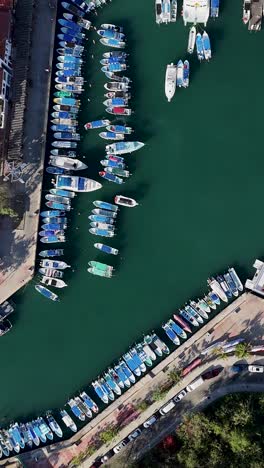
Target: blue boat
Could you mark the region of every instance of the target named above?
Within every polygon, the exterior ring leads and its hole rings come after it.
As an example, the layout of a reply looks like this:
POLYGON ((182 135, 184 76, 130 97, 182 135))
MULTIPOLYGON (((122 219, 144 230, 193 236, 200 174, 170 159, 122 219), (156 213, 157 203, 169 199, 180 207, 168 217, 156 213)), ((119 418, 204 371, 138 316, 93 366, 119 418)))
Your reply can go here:
POLYGON ((78 407, 74 399, 70 399, 68 402, 68 404, 72 412, 80 421, 84 421, 85 419, 85 415, 82 410, 78 407))
POLYGON ((41 285, 35 285, 35 289, 41 294, 45 297, 53 301, 59 301, 59 300, 58 296, 54 293, 52 292, 48 289, 41 285))
POLYGON ((204 55, 204 49, 203 44, 202 37, 200 33, 197 33, 196 38, 196 47, 198 59, 201 61, 202 60, 205 58, 204 55))
POLYGON ((219 15, 219 0, 211 0, 210 16, 213 18, 217 18, 219 15))
POLYGON ((65 211, 59 210, 46 210, 48 211, 44 211, 40 213, 40 216, 43 217, 47 217, 52 218, 60 216, 65 216, 65 211))
POLYGON ((72 140, 79 141, 80 139, 80 135, 78 133, 66 132, 56 132, 58 133, 54 133, 54 138, 58 139, 59 140, 72 140))
POLYGON ((16 443, 18 443, 21 449, 24 449, 25 447, 25 442, 23 438, 19 428, 18 423, 14 423, 16 424, 12 425, 10 429, 12 432, 13 437, 16 443))
POLYGON ((58 196, 70 198, 73 198, 77 195, 74 192, 66 190, 60 189, 50 189, 50 193, 58 196))
POLYGON ((117 212, 119 208, 115 205, 110 203, 98 200, 96 200, 92 203, 98 208, 108 210, 113 212, 117 212))
POLYGON ((42 434, 48 438, 49 440, 53 440, 53 434, 49 427, 46 423, 42 417, 38 417, 40 418, 37 418, 36 423, 37 423, 42 434))
POLYGON ((194 308, 188 305, 187 306, 186 304, 185 309, 191 316, 195 318, 197 322, 202 323, 203 323, 203 318, 198 314, 194 308))
POLYGON ((61 26, 64 26, 74 30, 78 32, 80 32, 82 28, 79 25, 72 21, 64 19, 59 19, 58 22, 61 26))
POLYGON ((182 87, 183 85, 183 64, 182 60, 179 60, 177 64, 177 71, 176 84, 178 87, 182 87))
POLYGON ((183 85, 185 88, 189 86, 189 76, 190 68, 189 61, 187 60, 184 61, 183 72, 183 85))
POLYGON ((212 291, 211 290, 208 294, 209 297, 213 302, 214 303, 217 305, 220 305, 221 302, 219 296, 215 293, 212 291))
POLYGON ((108 119, 104 119, 102 120, 98 120, 89 122, 84 125, 84 126, 86 130, 91 129, 95 129, 105 127, 110 124, 110 121, 108 119))
POLYGON ((108 132, 102 132, 98 135, 102 138, 108 140, 112 140, 119 141, 124 139, 124 135, 113 132, 106 131, 108 132))
POLYGON ((117 184, 121 184, 123 183, 123 179, 115 175, 104 171, 100 171, 99 174, 101 177, 110 182, 116 183, 117 184))
POLYGON ((68 70, 73 71, 77 71, 77 76, 81 76, 81 65, 70 62, 64 62, 62 63, 60 62, 56 64, 56 69, 57 67, 58 71, 63 71, 68 70))
POLYGON ((146 371, 146 367, 135 348, 131 348, 130 350, 130 354, 134 360, 134 361, 138 367, 139 366, 141 372, 145 372, 146 371))
MULTIPOLYGON (((68 112, 64 111, 60 111, 58 112, 54 112, 50 115, 54 118, 65 119, 75 119, 76 117, 76 113, 68 112)), ((54 151, 53 149, 52 151, 54 151)))
POLYGON ((65 225, 68 221, 68 218, 66 217, 48 217, 44 218, 40 221, 46 224, 47 223, 65 223, 65 225))
POLYGON ((76 48, 70 48, 64 47, 66 48, 61 48, 57 49, 58 54, 63 56, 67 55, 70 55, 81 58, 81 57, 83 53, 83 48, 78 46, 74 47, 76 48))
POLYGON ((90 228, 89 231, 92 234, 97 235, 103 237, 112 237, 114 236, 114 232, 106 229, 92 228, 90 228))
POLYGON ((108 99, 107 102, 107 106, 109 107, 113 107, 118 106, 118 107, 122 106, 126 106, 127 102, 127 100, 122 98, 111 98, 113 99, 108 99))
POLYGON ((135 362, 134 357, 133 358, 129 351, 128 353, 124 354, 123 357, 124 360, 131 371, 138 377, 142 376, 141 375, 141 371, 140 366, 139 364, 135 362))
POLYGON ((178 337, 172 328, 167 323, 163 325, 162 326, 168 338, 177 346, 181 345, 180 344, 180 341, 178 337))
POLYGON ((76 130, 76 126, 60 124, 56 124, 58 125, 52 125, 51 128, 52 131, 60 131, 65 132, 63 131, 69 132, 67 131, 71 132, 76 130))
POLYGON ((49 166, 46 168, 46 172, 50 174, 57 175, 64 174, 68 172, 63 168, 53 166, 49 166))
POLYGON ((94 381, 96 382, 92 382, 92 385, 98 397, 106 404, 108 404, 109 400, 107 392, 104 389, 98 381, 94 381))
MULTIPOLYGON (((124 372, 121 366, 120 365, 116 365, 114 368, 114 370, 118 376, 118 377, 123 384, 124 385, 127 387, 130 387, 131 385, 130 381, 128 377, 124 372)), ((121 385, 120 383, 119 385, 121 385)))
POLYGON ((95 243, 94 246, 94 247, 103 252, 109 254, 117 255, 119 251, 116 249, 112 247, 108 246, 104 244, 99 243, 95 243))
POLYGON ((109 387, 116 395, 120 396, 121 394, 121 390, 118 384, 117 384, 109 373, 105 373, 104 375, 104 379, 107 384, 109 387))
POLYGON ((117 73, 126 70, 126 64, 118 63, 120 62, 114 62, 116 63, 111 63, 107 65, 104 65, 101 69, 101 71, 104 73, 115 72, 117 73))
POLYGON ((114 212, 109 210, 97 208, 92 210, 92 213, 96 215, 99 215, 103 216, 116 218, 117 216, 117 212, 114 212))
POLYGON ((114 219, 112 217, 108 217, 100 215, 90 215, 89 218, 91 221, 96 222, 110 224, 114 224, 114 219))
POLYGON ((110 154, 106 154, 105 156, 107 160, 111 161, 124 163, 125 162, 125 158, 121 156, 110 154))
POLYGON ((18 453, 20 452, 20 446, 18 442, 14 440, 13 433, 11 429, 9 429, 8 432, 8 439, 11 445, 17 454, 18 453))
POLYGON ((79 33, 69 28, 63 27, 61 27, 61 33, 67 35, 68 37, 72 39, 70 40, 77 39, 81 41, 82 41, 85 36, 83 33, 79 33))
POLYGON ((126 58, 121 56, 122 57, 111 57, 107 59, 105 58, 101 60, 100 59, 100 64, 104 66, 107 65, 115 64, 119 63, 122 64, 126 64, 126 58))
POLYGON ((52 208, 59 210, 70 211, 71 209, 72 208, 68 205, 66 205, 64 204, 51 201, 45 203, 46 206, 52 208))
POLYGON ((187 338, 187 335, 185 331, 171 319, 168 322, 169 327, 177 334, 180 338, 185 339, 187 338))
POLYGON ((92 2, 87 3, 87 1, 81 0, 71 0, 74 5, 75 5, 86 13, 88 13, 93 10, 95 9, 95 4, 92 2))
POLYGON ((123 33, 119 33, 109 29, 105 30, 106 29, 99 29, 98 31, 97 29, 97 34, 102 37, 108 39, 114 39, 118 41, 123 41, 125 37, 125 34, 123 33))
POLYGON ((80 396, 86 404, 90 410, 91 409, 94 413, 98 413, 99 411, 99 409, 96 403, 88 396, 86 392, 82 392, 80 395, 80 396))
POLYGON ((64 255, 64 249, 52 249, 48 250, 40 251, 39 256, 46 258, 44 257, 52 257, 64 255))
POLYGON ((45 237, 41 237, 40 242, 45 243, 57 243, 64 242, 66 241, 65 236, 49 236, 45 237))
POLYGON ((78 16, 83 17, 85 15, 85 11, 81 10, 75 6, 66 2, 62 2, 62 7, 69 11, 71 13, 78 16))
POLYGON ((113 392, 112 390, 103 378, 100 378, 99 381, 100 384, 103 389, 107 394, 109 399, 113 401, 114 401, 115 397, 113 392))
POLYGON ((119 360, 119 365, 122 370, 131 383, 134 384, 136 381, 135 376, 130 369, 126 363, 122 360, 120 362, 119 360))
POLYGON ((58 61, 62 63, 67 62, 73 62, 75 64, 79 64, 80 66, 83 62, 83 60, 81 58, 73 56, 74 55, 63 55, 65 56, 60 56, 58 57, 58 61))
POLYGON ((113 160, 108 159, 104 160, 101 160, 100 163, 105 167, 112 167, 116 168, 123 169, 125 168, 125 164, 122 162, 115 161, 113 160))
POLYGON ((125 53, 127 52, 119 51, 109 51, 111 52, 107 52, 103 53, 103 58, 108 59, 124 58, 128 57, 129 54, 125 53))
POLYGON ((36 445, 34 446, 39 446, 40 442, 39 438, 35 432, 33 427, 32 423, 26 423, 26 427, 34 444, 36 445))
POLYGON ((131 134, 133 130, 131 129, 133 128, 125 126, 119 125, 111 125, 107 127, 107 130, 113 132, 124 134, 131 134))
POLYGON ((102 38, 101 40, 100 38, 100 43, 109 47, 120 48, 124 48, 125 46, 125 42, 123 41, 119 41, 118 39, 112 38, 102 38))
POLYGON ((68 34, 64 34, 60 33, 62 34, 57 34, 58 39, 61 41, 69 42, 73 42, 78 45, 82 45, 83 40, 72 36, 68 34))
POLYGON ((41 225, 41 229, 48 230, 65 230, 67 228, 67 224, 65 222, 64 224, 60 223, 48 223, 41 225))
POLYGON ((64 235, 64 231, 62 229, 61 231, 57 230, 44 230, 39 232, 39 236, 44 237, 50 237, 64 235))
POLYGON ((33 429, 36 435, 41 441, 41 442, 46 443, 47 441, 47 439, 45 435, 40 431, 39 424, 38 425, 37 421, 32 421, 32 423, 31 423, 33 427, 33 429))

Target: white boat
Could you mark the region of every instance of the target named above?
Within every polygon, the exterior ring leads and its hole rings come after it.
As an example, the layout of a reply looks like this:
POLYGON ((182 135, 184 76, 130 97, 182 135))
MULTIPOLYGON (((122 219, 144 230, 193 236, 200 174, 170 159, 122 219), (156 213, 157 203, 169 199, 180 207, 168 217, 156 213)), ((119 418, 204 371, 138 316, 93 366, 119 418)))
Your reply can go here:
POLYGON ((40 282, 45 285, 54 287, 58 288, 62 288, 67 286, 67 285, 63 280, 55 278, 52 278, 47 276, 43 276, 40 282))
POLYGON ((66 157, 55 156, 51 156, 50 159, 50 164, 55 166, 57 167, 61 167, 68 170, 83 170, 87 168, 88 166, 81 161, 77 159, 74 158, 74 159, 66 157))
POLYGON ((119 142, 111 144, 106 146, 106 149, 107 153, 111 154, 118 155, 129 153, 131 153, 140 149, 145 145, 144 143, 137 141, 127 141, 123 142, 119 142))
POLYGON ((202 36, 203 48, 204 52, 204 56, 205 60, 210 60, 212 55, 211 53, 211 49, 210 40, 208 34, 204 31, 202 36))
POLYGON ((56 182, 55 184, 57 189, 61 189, 70 190, 76 192, 89 192, 97 190, 101 188, 102 184, 91 179, 85 178, 83 177, 73 176, 60 175, 56 177, 56 182))
POLYGON ((162 0, 156 0, 155 3, 155 7, 156 23, 158 24, 162 23, 162 0))
POLYGON ((165 78, 165 94, 168 100, 169 103, 173 97, 175 93, 176 88, 177 68, 172 62, 170 65, 167 65, 166 73, 165 78))
POLYGON ((115 204, 127 207, 134 207, 138 205, 138 204, 134 199, 120 195, 116 195, 115 198, 115 204))
POLYGON ((196 35, 196 28, 197 27, 193 26, 190 28, 188 42, 187 52, 191 54, 193 53, 195 47, 196 35))
POLYGON ((45 268, 49 268, 63 270, 67 268, 70 268, 70 265, 63 261, 59 261, 47 259, 44 259, 40 261, 40 266, 45 268))
POLYGON ((251 14, 251 0, 244 0, 243 5, 243 19, 242 17, 243 22, 245 25, 249 22, 251 14))
POLYGON ((177 0, 171 0, 171 22, 176 22, 177 18, 177 0))
POLYGON ((209 17, 210 9, 210 0, 183 0, 183 12, 182 14, 185 27, 187 23, 197 24, 198 23, 204 24, 205 27, 206 25, 209 17))
POLYGON ((228 299, 225 293, 221 287, 219 283, 216 279, 212 278, 213 279, 208 279, 208 283, 213 292, 214 292, 219 296, 222 301, 227 302, 228 302, 228 299))
POLYGON ((166 23, 166 24, 170 22, 171 20, 171 5, 170 0, 163 0, 162 5, 162 23, 166 23))
POLYGON ((183 64, 182 60, 179 60, 177 64, 177 75, 176 84, 178 87, 182 87, 183 85, 183 64))
POLYGON ((242 292, 243 290, 243 285, 241 281, 234 268, 232 267, 233 268, 229 268, 228 271, 230 273, 231 277, 235 283, 236 286, 239 291, 242 292))

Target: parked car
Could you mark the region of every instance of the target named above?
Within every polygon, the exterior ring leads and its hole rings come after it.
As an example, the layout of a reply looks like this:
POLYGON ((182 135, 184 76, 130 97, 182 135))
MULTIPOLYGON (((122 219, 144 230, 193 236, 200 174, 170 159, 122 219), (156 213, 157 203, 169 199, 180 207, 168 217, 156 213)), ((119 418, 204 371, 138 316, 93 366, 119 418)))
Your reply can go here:
POLYGON ((157 420, 157 419, 153 414, 150 418, 143 423, 143 427, 146 428, 147 428, 154 424, 157 420))
POLYGON ((248 365, 246 364, 236 364, 232 366, 231 366, 230 370, 235 373, 238 373, 248 369, 248 365))
POLYGON ((138 437, 141 433, 142 432, 141 429, 138 428, 130 434, 128 436, 129 441, 132 441, 138 437))
POLYGON ((175 407, 175 404, 172 400, 170 401, 165 405, 161 408, 160 409, 159 411, 161 415, 165 415, 169 412, 175 407))
POLYGON ((217 376, 222 372, 223 368, 224 367, 219 367, 212 369, 202 374, 202 378, 205 380, 213 378, 217 376))
POLYGON ((127 444, 128 443, 124 440, 122 441, 117 445, 113 448, 114 453, 116 454, 120 452, 127 444))
POLYGON ((186 389, 189 393, 190 392, 194 390, 198 387, 204 383, 204 381, 202 377, 201 376, 199 377, 194 380, 188 385, 187 385, 186 389))
POLYGON ((173 399, 173 401, 177 403, 178 402, 180 402, 182 398, 184 398, 187 393, 186 390, 183 389, 181 392, 176 395, 173 399))
POLYGON ((254 373, 263 373, 264 371, 264 366, 249 365, 248 367, 248 371, 254 373))

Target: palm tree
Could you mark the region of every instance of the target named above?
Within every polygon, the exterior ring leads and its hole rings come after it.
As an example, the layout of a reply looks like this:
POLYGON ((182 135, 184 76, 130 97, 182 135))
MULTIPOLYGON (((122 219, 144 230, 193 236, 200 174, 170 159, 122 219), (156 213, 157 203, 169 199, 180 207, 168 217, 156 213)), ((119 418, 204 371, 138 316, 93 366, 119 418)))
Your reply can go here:
POLYGON ((245 342, 241 342, 243 343, 238 343, 235 348, 235 356, 239 358, 247 358, 249 355, 250 347, 249 343, 245 342))

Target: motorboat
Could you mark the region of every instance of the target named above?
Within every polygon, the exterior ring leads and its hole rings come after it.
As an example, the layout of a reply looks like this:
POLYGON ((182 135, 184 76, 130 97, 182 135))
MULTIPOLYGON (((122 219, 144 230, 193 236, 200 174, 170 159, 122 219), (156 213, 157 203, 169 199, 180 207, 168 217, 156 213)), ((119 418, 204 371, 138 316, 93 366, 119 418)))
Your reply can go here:
POLYGON ((139 377, 141 376, 140 361, 139 363, 135 361, 134 356, 133 358, 130 352, 128 352, 123 355, 123 358, 125 362, 131 371, 132 372, 136 375, 135 376, 139 377))
POLYGON ((207 280, 209 281, 207 281, 210 287, 213 291, 214 292, 219 296, 222 301, 227 302, 228 302, 228 299, 226 294, 222 288, 221 287, 218 281, 214 278, 210 279, 207 280))
POLYGON ((111 98, 113 99, 108 99, 103 102, 103 104, 107 107, 124 107, 128 105, 128 100, 123 98, 111 98))
POLYGON ((67 284, 62 280, 61 279, 53 278, 47 276, 43 276, 40 281, 43 284, 47 286, 51 286, 57 288, 63 288, 67 286, 67 284))
POLYGON ((162 0, 162 23, 168 24, 171 20, 171 0, 162 0))
POLYGON ((198 309, 201 309, 208 313, 212 312, 211 311, 210 307, 204 299, 198 299, 197 306, 198 309))
POLYGON ((58 209, 59 210, 70 211, 71 209, 70 205, 62 204, 64 203, 59 203, 51 201, 49 201, 45 203, 46 206, 50 208, 58 209))
POLYGON ((99 135, 102 139, 111 140, 120 141, 124 139, 124 135, 122 134, 106 131, 108 132, 100 132, 99 135))
MULTIPOLYGON (((219 297, 215 292, 211 291, 208 294, 208 299, 210 299, 214 305, 215 303, 216 307, 218 305, 220 305, 221 301, 220 303, 220 299, 219 297)), ((210 307, 208 303, 209 309, 210 307)))
POLYGON ((155 0, 155 10, 156 22, 157 24, 161 24, 162 22, 162 0, 155 0))
POLYGON ((98 29, 97 32, 97 34, 103 38, 108 39, 112 39, 116 41, 124 41, 125 37, 125 34, 123 33, 117 32, 112 29, 98 29))
MULTIPOLYGON (((112 64, 126 64, 126 58, 122 57, 114 57, 110 58, 104 58, 100 60, 100 64, 104 66, 108 66, 112 64)), ((115 71, 113 70, 106 70, 107 71, 115 71)), ((104 70, 101 71, 105 72, 105 70, 104 70)))
POLYGON ((224 273, 224 278, 229 289, 232 293, 233 296, 236 297, 238 296, 239 292, 235 283, 232 277, 231 277, 230 273, 226 273, 225 275, 224 273))
POLYGON ((198 307, 197 303, 196 302, 192 300, 191 302, 190 300, 190 305, 193 310, 199 314, 202 318, 207 319, 208 319, 208 315, 206 311, 202 308, 198 307))
POLYGON ((238 291, 242 292, 243 290, 243 285, 241 281, 234 268, 232 267, 233 268, 229 268, 228 271, 238 290, 238 291))
POLYGON ((53 166, 50 166, 46 168, 46 172, 50 174, 56 175, 63 174, 64 174, 68 171, 66 170, 65 169, 53 166))
POLYGON ((119 208, 115 205, 110 203, 98 200, 94 200, 96 201, 93 201, 94 206, 97 206, 95 207, 107 210, 114 212, 117 212, 119 208))
POLYGON ((119 250, 114 248, 101 243, 96 243, 95 242, 94 247, 103 252, 107 254, 118 255, 119 250))
POLYGON ((219 0, 211 0, 210 16, 213 18, 217 18, 219 15, 219 0))
MULTIPOLYGON (((54 104, 53 108, 55 112, 66 112, 68 113, 68 117, 76 118, 76 115, 79 111, 80 110, 78 106, 65 105, 61 104, 54 104)), ((56 114, 52 113, 51 115, 54 117, 61 117, 64 115, 60 114, 56 114)))
POLYGON ((107 394, 109 399, 113 401, 114 401, 115 398, 113 390, 109 387, 108 383, 102 378, 101 379, 100 377, 99 382, 101 386, 107 394))
POLYGON ((73 98, 54 98, 53 101, 58 105, 75 106, 79 107, 80 105, 80 100, 73 98))
POLYGON ((55 236, 57 235, 53 236, 41 237, 40 242, 45 243, 56 243, 65 242, 66 240, 65 236, 55 236))
POLYGON ((179 60, 177 64, 177 75, 176 84, 178 87, 182 87, 183 85, 183 64, 182 60, 179 60))
MULTIPOLYGON (((25 443, 31 450, 33 446, 33 441, 30 433, 28 429, 25 424, 20 424, 19 427, 20 432, 25 443)), ((5 449, 4 443, 4 439, 3 439, 0 434, 0 445, 4 454, 4 447, 5 449)), ((9 453, 9 448, 8 451, 9 453)))
POLYGON ((125 135, 127 134, 131 134, 133 131, 134 130, 130 127, 125 126, 121 125, 110 125, 106 127, 107 131, 113 132, 116 133, 125 135))
POLYGON ((57 127, 57 125, 70 126, 76 127, 78 125, 78 121, 76 119, 70 118, 65 119, 63 118, 56 118, 51 120, 51 123, 54 123, 57 127))
POLYGON ((206 31, 204 31, 202 36, 202 40, 203 46, 204 56, 205 60, 210 60, 211 58, 211 49, 210 40, 208 35, 206 31))
POLYGON ((121 51, 109 51, 111 52, 107 52, 103 53, 103 58, 108 59, 118 59, 122 58, 125 59, 129 54, 125 52, 121 51))
MULTIPOLYGON (((190 315, 197 320, 197 322, 201 323, 201 325, 204 321, 203 319, 193 307, 189 305, 186 305, 185 307, 185 311, 190 315)), ((208 316, 207 317, 208 319, 208 316)))
POLYGON ((54 133, 54 138, 58 139, 59 140, 63 139, 66 140, 74 140, 79 141, 80 139, 80 134, 71 132, 58 132, 54 133))
POLYGON ((130 177, 131 174, 130 173, 128 170, 122 169, 115 167, 106 167, 105 170, 106 173, 111 174, 115 176, 126 178, 130 177))
POLYGON ((198 321, 188 312, 184 309, 180 309, 179 312, 180 316, 181 316, 190 323, 194 326, 198 327, 199 325, 198 321))
POLYGON ((180 317, 176 314, 174 314, 173 317, 174 321, 180 324, 184 330, 190 333, 192 333, 192 331, 188 324, 180 317))
POLYGON ((131 79, 125 76, 120 76, 116 74, 112 71, 107 71, 106 70, 105 75, 109 80, 123 83, 127 84, 131 82, 131 79))
MULTIPOLYGON (((49 223, 67 224, 68 220, 68 218, 66 217, 45 217, 47 218, 42 218, 41 222, 48 224, 49 223)), ((47 256, 49 255, 44 255, 47 256)), ((59 248, 58 250, 60 250, 59 248)))
POLYGON ((190 68, 189 61, 187 60, 185 60, 183 66, 183 87, 185 87, 185 88, 189 86, 189 74, 190 68))
POLYGON ((68 404, 72 412, 80 421, 84 421, 85 419, 85 415, 83 411, 78 407, 75 401, 75 399, 70 399, 68 402, 68 404))
POLYGON ((54 156, 58 156, 69 157, 75 158, 76 156, 76 152, 70 150, 70 151, 63 149, 53 149, 49 152, 54 156))
POLYGON ((59 41, 66 42, 73 42, 78 45, 82 45, 83 40, 73 36, 69 34, 65 34, 59 33, 61 34, 57 34, 59 41))
POLYGON ((232 292, 228 286, 223 276, 222 275, 218 275, 216 278, 216 279, 220 285, 222 289, 226 295, 228 299, 231 299, 232 297, 232 292))
POLYGON ((38 270, 41 275, 46 276, 53 278, 57 278, 61 279, 63 277, 64 273, 63 271, 57 270, 50 268, 41 268, 38 270))
POLYGON ((75 397, 74 399, 76 404, 80 410, 84 413, 86 417, 91 419, 93 415, 92 416, 92 412, 88 405, 87 405, 85 401, 84 401, 79 397, 75 397))
POLYGON ((61 216, 65 216, 65 211, 57 210, 46 210, 48 211, 44 211, 40 213, 40 216, 43 217, 49 217, 51 218, 61 216))
POLYGON ((115 199, 115 203, 122 206, 129 207, 134 207, 138 205, 138 204, 134 199, 120 195, 116 195, 115 199))
POLYGON ((120 388, 124 389, 125 385, 128 389, 131 385, 130 381, 129 379, 124 372, 120 365, 117 365, 113 367, 115 368, 109 370, 110 374, 115 380, 119 386, 120 388))
POLYGON ((50 164, 51 164, 57 167, 62 167, 63 169, 76 171, 77 170, 83 170, 87 168, 88 166, 81 161, 77 159, 74 159, 66 157, 57 156, 53 156, 51 157, 50 158, 50 164))
POLYGON ((95 413, 95 414, 99 412, 99 409, 96 403, 88 396, 86 392, 83 391, 80 395, 80 396, 85 403, 92 412, 95 413))
POLYGON ((125 158, 120 156, 114 155, 113 155, 109 153, 110 154, 106 154, 106 159, 112 162, 124 163, 125 162, 125 158))
POLYGON ((106 119, 102 119, 104 120, 99 120, 86 123, 84 126, 85 130, 106 127, 108 125, 110 125, 110 121, 106 119))
POLYGON ((75 193, 68 190, 58 189, 50 189, 50 193, 59 196, 73 199, 76 195, 75 193))
POLYGON ((196 47, 198 59, 201 61, 202 60, 205 58, 204 55, 204 50, 202 37, 200 33, 197 33, 196 38, 196 47))
POLYGON ((171 22, 176 22, 177 20, 177 0, 171 0, 171 22))
POLYGON ((118 33, 122 33, 123 31, 123 27, 114 25, 115 24, 110 24, 106 23, 101 25, 101 29, 110 30, 118 33))
POLYGON ((127 91, 129 87, 128 83, 123 83, 112 81, 114 82, 108 82, 104 84, 104 88, 109 91, 127 91))
POLYGON ((168 338, 177 346, 181 345, 180 344, 180 341, 178 337, 172 328, 167 323, 163 325, 162 326, 168 338))
POLYGON ((108 270, 103 271, 103 270, 94 267, 90 267, 86 270, 91 274, 93 274, 93 275, 102 277, 110 279, 112 276, 112 272, 108 270))
POLYGON ((62 2, 62 7, 73 14, 79 17, 83 17, 85 15, 85 11, 79 9, 78 7, 67 2, 62 2))
POLYGON ((113 392, 118 396, 122 395, 121 394, 121 390, 119 386, 115 381, 111 375, 109 374, 111 373, 106 372, 103 377, 105 381, 113 392))
POLYGON ((103 229, 94 228, 90 228, 89 231, 92 234, 97 235, 101 237, 112 237, 114 236, 114 232, 109 230, 103 229))
POLYGON ((145 145, 144 143, 137 141, 128 141, 124 142, 120 142, 111 144, 106 146, 106 149, 107 153, 116 154, 118 155, 121 154, 131 153, 140 149, 145 145))
MULTIPOLYGON (((122 360, 120 360, 118 364, 119 364, 120 368, 124 373, 127 378, 129 379, 130 383, 134 384, 136 381, 135 376, 132 372, 131 370, 126 363, 122 360)), ((130 386, 128 385, 124 382, 127 385, 125 386, 130 386)))
POLYGON ((243 22, 245 25, 248 24, 249 21, 251 16, 251 4, 252 0, 244 0, 243 3, 243 16, 242 18, 243 22))
POLYGON ((58 18, 58 23, 62 26, 71 29, 77 33, 80 33, 82 29, 82 27, 76 23, 70 20, 64 18, 60 18, 59 20, 58 18))
POLYGON ((148 367, 152 367, 153 363, 153 362, 149 355, 146 354, 141 343, 139 343, 135 345, 135 348, 138 355, 142 362, 143 363, 148 367))
POLYGON ((48 250, 44 250, 39 253, 39 256, 44 257, 51 257, 64 255, 64 249, 52 249, 48 250))
POLYGON ((190 54, 192 54, 194 50, 196 41, 196 28, 194 24, 190 29, 189 33, 188 42, 187 52, 190 54))
POLYGON ((131 109, 123 107, 117 106, 115 107, 110 107, 106 108, 106 112, 113 115, 118 115, 127 116, 131 115, 132 111, 131 109))
POLYGON ((71 199, 63 196, 52 194, 48 193, 50 194, 45 195, 45 199, 48 200, 56 202, 65 204, 70 206, 71 204, 71 199))
POLYGON ((68 20, 76 23, 81 27, 87 30, 89 30, 91 26, 91 22, 89 21, 69 13, 65 13, 64 12, 63 17, 68 20))
POLYGON ((110 91, 112 92, 105 93, 104 96, 109 99, 116 98, 120 98, 127 99, 127 100, 131 99, 131 94, 127 92, 123 91, 110 91))
MULTIPOLYGON (((110 224, 102 222, 97 222, 91 221, 90 224, 92 228, 96 228, 105 230, 114 231, 115 228, 113 224, 110 224)), ((97 267, 96 265, 92 264, 89 266, 93 266, 97 267)))
POLYGON ((166 73, 165 78, 165 94, 168 100, 169 103, 173 97, 175 93, 176 88, 177 70, 177 66, 172 63, 169 65, 167 65, 166 73))
MULTIPOLYGON (((110 63, 106 65, 104 65, 101 69, 102 72, 106 74, 107 73, 116 73, 124 71, 127 69, 127 65, 125 63, 115 62, 114 63, 110 63)), ((124 80, 123 80, 121 81, 126 81, 124 80)))
POLYGON ((210 0, 200 0, 198 3, 197 0, 183 0, 183 7, 182 14, 185 27, 187 23, 197 24, 198 23, 202 23, 205 27, 206 25, 209 17, 210 9, 210 0))
POLYGON ((35 289, 41 294, 45 297, 53 301, 59 301, 59 300, 58 296, 54 293, 50 291, 50 290, 39 284, 37 285, 35 285, 35 289))
POLYGON ((42 237, 56 236, 64 235, 64 230, 42 230, 44 231, 40 231, 39 234, 42 237))
POLYGON ((135 348, 131 348, 130 350, 130 354, 135 363, 142 373, 146 372, 146 366, 145 364, 139 356, 139 355, 136 349, 135 348))
POLYGON ((101 38, 100 41, 100 43, 106 46, 110 47, 117 48, 121 49, 125 47, 125 42, 123 41, 119 41, 118 39, 112 38, 101 38))
POLYGON ((60 413, 62 420, 67 428, 71 429, 72 432, 77 432, 77 427, 73 420, 72 419, 69 415, 66 410, 61 410, 60 413))
POLYGON ((52 144, 53 147, 58 148, 75 148, 77 147, 77 143, 72 141, 54 141, 52 144))
POLYGON ((62 34, 63 34, 69 38, 69 39, 81 41, 85 38, 85 34, 81 33, 81 32, 74 31, 74 30, 68 27, 61 27, 60 29, 62 34))
POLYGON ((56 188, 68 190, 76 192, 89 192, 97 190, 101 188, 102 184, 91 179, 85 178, 83 177, 73 176, 60 175, 56 177, 56 188))
POLYGON ((53 414, 48 413, 46 417, 50 428, 57 436, 57 437, 61 438, 63 436, 63 432, 61 428, 55 419, 52 415, 53 414))
POLYGON ((105 167, 109 167, 123 169, 125 168, 125 166, 124 162, 120 162, 112 159, 105 159, 100 161, 101 165, 105 167))
POLYGON ((167 322, 168 324, 168 325, 180 338, 185 339, 187 338, 187 335, 185 331, 171 319, 167 322))
POLYGON ((92 214, 98 216, 103 216, 109 218, 116 218, 117 215, 118 214, 112 211, 97 208, 92 210, 92 214))
MULTIPOLYGON (((88 217, 92 222, 101 223, 110 224, 114 224, 114 218, 110 217, 108 217, 100 215, 95 215, 93 214, 88 217)), ((93 227, 95 227, 94 225, 93 227)))
POLYGON ((204 297, 204 301, 207 303, 210 308, 210 309, 215 310, 216 308, 216 304, 211 295, 210 292, 209 292, 207 296, 204 297))
POLYGON ((35 432, 32 423, 28 422, 30 423, 26 423, 26 428, 34 444, 34 445, 38 447, 40 444, 40 440, 36 433, 35 432))
POLYGON ((42 417, 38 417, 36 421, 35 421, 38 426, 40 430, 43 435, 44 436, 48 438, 46 439, 53 440, 53 433, 47 424, 42 417))
MULTIPOLYGON (((64 111, 60 111, 58 112, 54 112, 50 115, 55 119, 62 119, 67 120, 72 119, 76 119, 76 113, 73 113, 64 111)), ((52 149, 51 151, 53 151, 52 149)))
POLYGON ((107 392, 102 387, 98 381, 97 379, 96 381, 92 382, 92 387, 93 385, 94 390, 99 398, 104 402, 102 403, 108 404, 109 400, 107 392))
POLYGON ((113 174, 109 173, 105 171, 100 171, 99 173, 100 177, 101 177, 110 182, 116 183, 117 184, 121 184, 123 183, 123 179, 113 174))
POLYGON ((51 268, 55 269, 64 270, 67 268, 70 268, 71 266, 67 264, 67 263, 63 261, 59 261, 47 259, 45 259, 40 261, 40 266, 46 268, 51 268))

